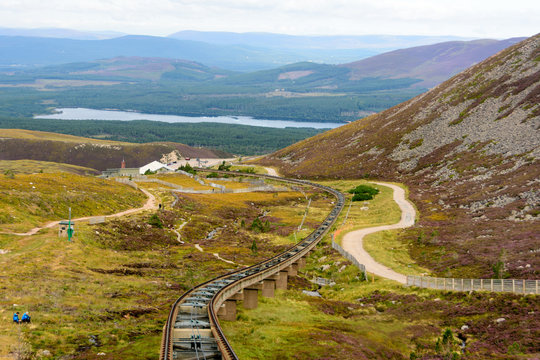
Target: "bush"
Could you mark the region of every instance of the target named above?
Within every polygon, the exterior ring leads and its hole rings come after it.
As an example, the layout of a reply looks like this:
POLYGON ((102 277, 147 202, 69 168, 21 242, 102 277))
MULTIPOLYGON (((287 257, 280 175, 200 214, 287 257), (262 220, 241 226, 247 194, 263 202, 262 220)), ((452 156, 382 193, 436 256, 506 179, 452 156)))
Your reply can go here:
POLYGON ((362 201, 369 200, 373 199, 374 196, 379 193, 379 190, 373 187, 366 185, 360 185, 355 188, 348 191, 349 193, 354 194, 352 201, 362 201))
POLYGON ((186 165, 181 166, 177 169, 180 170, 181 170, 191 174, 196 175, 196 172, 194 168, 188 163, 186 163, 186 165))
POLYGON ((163 223, 157 214, 153 214, 150 218, 148 222, 151 226, 159 228, 163 228, 163 223))
POLYGON ((223 171, 229 171, 231 167, 230 163, 229 165, 227 165, 224 160, 221 165, 220 163, 219 167, 218 165, 218 170, 223 171))
POLYGON ((209 174, 205 177, 208 178, 218 178, 221 176, 218 173, 214 172, 213 172, 209 174))
POLYGON ((255 168, 251 167, 246 167, 248 168, 244 168, 236 170, 238 172, 250 174, 255 174, 255 168))

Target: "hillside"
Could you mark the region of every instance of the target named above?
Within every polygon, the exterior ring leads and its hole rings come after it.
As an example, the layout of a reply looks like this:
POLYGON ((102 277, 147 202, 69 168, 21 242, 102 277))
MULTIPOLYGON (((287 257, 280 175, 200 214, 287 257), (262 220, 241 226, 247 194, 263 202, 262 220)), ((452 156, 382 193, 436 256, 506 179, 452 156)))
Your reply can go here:
POLYGON ((24 174, 47 173, 57 173, 62 172, 80 175, 98 175, 101 173, 94 169, 74 165, 51 162, 30 160, 0 160, 0 173, 5 174, 24 174))
POLYGON ((195 148, 182 144, 165 142, 161 143, 136 144, 81 138, 68 135, 24 130, 3 130, 3 135, 0 139, 0 160, 17 160, 26 159, 71 164, 99 170, 119 167, 124 158, 128 167, 140 167, 152 161, 161 159, 163 155, 173 152, 180 153, 183 157, 204 158, 219 158, 222 153, 202 148, 195 148))
POLYGON ((353 178, 364 177, 404 182, 409 186, 411 198, 420 210, 421 217, 414 229, 401 232, 400 239, 408 244, 412 257, 441 275, 488 277, 493 275, 498 262, 504 263, 503 272, 515 277, 540 278, 540 261, 537 236, 540 232, 539 212, 540 145, 540 34, 511 47, 457 75, 426 93, 385 111, 300 142, 266 157, 260 162, 278 167, 283 175, 318 178, 353 178))
POLYGON ((344 67, 351 70, 351 79, 356 80, 368 77, 397 78, 414 78, 423 80, 414 86, 429 88, 447 79, 461 71, 518 42, 525 38, 512 38, 503 40, 494 40, 488 39, 469 41, 456 41, 444 42, 431 45, 412 47, 388 52, 355 62, 342 65, 344 67))

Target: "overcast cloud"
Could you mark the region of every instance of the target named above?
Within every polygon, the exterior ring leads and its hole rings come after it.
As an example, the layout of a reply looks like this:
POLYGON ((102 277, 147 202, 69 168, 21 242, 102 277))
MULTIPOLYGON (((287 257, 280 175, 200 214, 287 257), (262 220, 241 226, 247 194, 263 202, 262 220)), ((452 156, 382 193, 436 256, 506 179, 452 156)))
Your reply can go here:
POLYGON ((0 5, 0 26, 20 28, 56 27, 83 30, 111 30, 133 34, 166 35, 182 30, 250 32, 267 32, 309 35, 330 35, 341 34, 352 35, 375 34, 418 35, 454 35, 472 37, 504 38, 518 36, 529 36, 540 32, 540 1, 536 0, 353 0, 136 0, 1 0, 0 5))

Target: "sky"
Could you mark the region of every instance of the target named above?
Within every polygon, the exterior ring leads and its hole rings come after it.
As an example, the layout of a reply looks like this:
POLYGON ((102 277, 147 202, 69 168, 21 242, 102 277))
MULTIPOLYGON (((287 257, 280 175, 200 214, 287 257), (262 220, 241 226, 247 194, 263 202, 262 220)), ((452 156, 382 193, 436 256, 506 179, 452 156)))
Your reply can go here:
POLYGON ((354 35, 377 34, 408 35, 447 35, 482 38, 503 38, 534 35, 540 31, 540 1, 535 0, 317 0, 0 0, 0 26, 16 28, 65 28, 90 31, 116 31, 125 33, 164 36, 183 30, 247 32, 267 32, 300 35, 354 35))

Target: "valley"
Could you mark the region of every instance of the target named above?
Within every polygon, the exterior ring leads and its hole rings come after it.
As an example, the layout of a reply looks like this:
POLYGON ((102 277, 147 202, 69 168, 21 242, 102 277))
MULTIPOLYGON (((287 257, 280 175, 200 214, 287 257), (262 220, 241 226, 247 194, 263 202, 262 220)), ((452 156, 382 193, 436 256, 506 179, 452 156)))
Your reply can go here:
MULTIPOLYGON (((449 36, 343 35, 323 36, 181 30, 168 36, 127 35, 123 33, 57 29, 0 29, 0 209, 0 360, 267 359, 532 360, 540 356, 540 235, 540 35, 486 39, 449 36), (31 313, 31 323, 13 324, 13 313, 31 313)), ((250 4, 250 11, 263 6, 270 16, 279 4, 250 4)), ((314 14, 324 1, 294 14, 314 14)), ((425 4, 417 16, 434 10, 425 4)))

